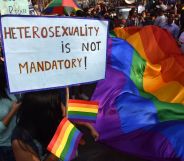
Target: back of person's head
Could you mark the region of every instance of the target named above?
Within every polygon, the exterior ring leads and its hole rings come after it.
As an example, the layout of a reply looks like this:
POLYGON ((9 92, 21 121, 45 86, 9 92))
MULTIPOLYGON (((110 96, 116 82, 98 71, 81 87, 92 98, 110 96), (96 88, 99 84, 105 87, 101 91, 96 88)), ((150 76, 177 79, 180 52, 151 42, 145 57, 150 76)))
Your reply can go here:
POLYGON ((31 0, 31 1, 34 7, 35 4, 36 6, 36 0, 31 0))
POLYGON ((164 13, 164 11, 160 8, 157 10, 158 16, 162 16, 164 13))
POLYGON ((167 24, 172 24, 174 21, 174 15, 173 14, 169 14, 168 17, 167 22, 169 23, 167 24))
POLYGON ((129 15, 130 17, 134 16, 135 12, 135 8, 133 8, 129 11, 129 15))
POLYGON ((10 99, 7 94, 6 90, 7 86, 7 82, 5 73, 4 62, 3 63, 0 59, 0 99, 1 99, 5 98, 10 99))
POLYGON ((17 126, 26 130, 31 134, 33 138, 37 139, 43 146, 45 149, 47 145, 48 145, 54 134, 56 129, 63 117, 63 114, 61 108, 61 97, 60 92, 56 90, 51 90, 53 91, 45 91, 29 93, 24 94, 21 100, 21 106, 19 111, 17 115, 17 126))
POLYGON ((86 13, 85 12, 81 10, 77 10, 76 12, 76 16, 79 17, 86 17, 86 13))

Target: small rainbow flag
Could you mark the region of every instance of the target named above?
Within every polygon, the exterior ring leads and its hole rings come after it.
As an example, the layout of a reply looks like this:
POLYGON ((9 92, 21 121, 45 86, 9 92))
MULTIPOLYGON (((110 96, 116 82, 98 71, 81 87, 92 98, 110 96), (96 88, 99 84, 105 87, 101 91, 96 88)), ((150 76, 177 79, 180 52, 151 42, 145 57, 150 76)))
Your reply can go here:
POLYGON ((67 115, 68 119, 74 121, 93 122, 97 122, 96 121, 98 110, 98 102, 92 101, 76 100, 69 100, 68 102, 68 106, 67 115))
POLYGON ((75 156, 79 142, 82 136, 82 133, 66 118, 64 118, 60 123, 52 139, 47 148, 48 152, 49 151, 56 156, 64 161, 68 161, 72 160, 75 156))

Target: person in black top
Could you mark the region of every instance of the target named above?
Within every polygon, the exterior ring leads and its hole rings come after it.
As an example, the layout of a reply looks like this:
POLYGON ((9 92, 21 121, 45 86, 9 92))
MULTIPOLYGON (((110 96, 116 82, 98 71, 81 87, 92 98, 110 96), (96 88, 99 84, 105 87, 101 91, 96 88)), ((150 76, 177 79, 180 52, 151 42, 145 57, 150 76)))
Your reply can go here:
POLYGON ((51 154, 46 150, 48 145, 52 138, 60 122, 63 118, 63 108, 64 110, 63 104, 61 101, 61 95, 59 90, 52 90, 48 91, 44 91, 28 93, 24 94, 21 100, 20 108, 17 114, 17 123, 16 127, 13 132, 12 137, 12 146, 16 161, 39 161, 43 160, 48 161, 58 161, 58 158, 51 154), (43 158, 44 156, 48 156, 44 159, 43 158))

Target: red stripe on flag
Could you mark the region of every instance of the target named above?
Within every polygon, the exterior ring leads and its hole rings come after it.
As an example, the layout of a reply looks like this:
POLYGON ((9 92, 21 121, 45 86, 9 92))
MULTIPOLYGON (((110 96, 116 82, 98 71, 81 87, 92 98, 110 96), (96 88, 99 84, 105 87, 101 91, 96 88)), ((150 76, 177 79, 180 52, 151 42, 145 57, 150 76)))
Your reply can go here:
POLYGON ((54 135, 54 136, 49 144, 47 148, 47 150, 51 152, 54 145, 57 140, 58 137, 63 126, 67 121, 68 119, 67 118, 63 118, 58 127, 54 135))
POLYGON ((94 105, 98 105, 99 103, 95 101, 91 101, 79 100, 71 100, 71 99, 67 102, 70 103, 74 103, 85 104, 94 105))

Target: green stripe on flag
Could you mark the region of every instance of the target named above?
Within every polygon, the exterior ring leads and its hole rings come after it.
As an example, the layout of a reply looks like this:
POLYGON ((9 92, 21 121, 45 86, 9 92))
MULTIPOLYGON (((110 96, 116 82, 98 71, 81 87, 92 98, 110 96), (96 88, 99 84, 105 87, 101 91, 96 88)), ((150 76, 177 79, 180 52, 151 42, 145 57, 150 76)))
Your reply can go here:
POLYGON ((68 137, 68 139, 62 152, 60 156, 61 159, 66 160, 64 159, 70 147, 71 142, 74 135, 76 131, 75 127, 73 127, 68 137))
POLYGON ((72 111, 68 111, 68 115, 72 115, 75 116, 75 115, 79 116, 77 115, 82 116, 96 116, 97 114, 98 113, 94 113, 90 112, 91 113, 87 112, 80 112, 72 111))
POLYGON ((154 95, 147 93, 143 91, 140 91, 141 96, 152 101, 157 109, 157 113, 159 121, 163 122, 163 121, 180 120, 184 120, 184 105, 181 104, 164 102, 157 99, 154 95))
POLYGON ((145 60, 142 59, 138 53, 134 50, 132 61, 132 64, 130 77, 133 81, 136 86, 139 90, 143 90, 143 80, 146 63, 145 60))

